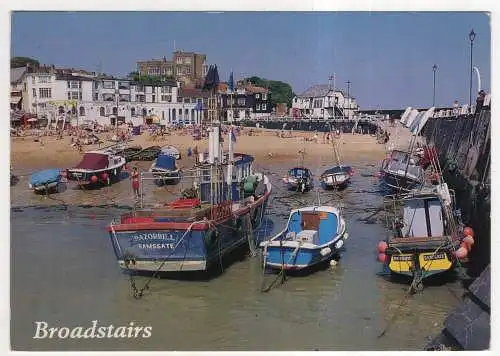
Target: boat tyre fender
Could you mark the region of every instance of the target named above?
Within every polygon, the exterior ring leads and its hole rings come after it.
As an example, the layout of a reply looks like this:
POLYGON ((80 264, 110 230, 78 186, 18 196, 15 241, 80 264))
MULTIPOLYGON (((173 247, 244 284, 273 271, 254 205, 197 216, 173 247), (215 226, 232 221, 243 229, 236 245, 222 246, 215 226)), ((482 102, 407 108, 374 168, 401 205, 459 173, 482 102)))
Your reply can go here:
POLYGON ((216 228, 212 228, 206 231, 204 238, 206 247, 209 248, 215 245, 218 239, 219 235, 219 233, 217 229, 216 228))
POLYGON ((236 233, 240 233, 241 232, 243 228, 242 226, 242 224, 243 226, 241 217, 235 216, 234 216, 232 220, 232 226, 236 233))
POLYGON ((252 219, 252 225, 256 225, 258 221, 260 209, 262 208, 261 205, 258 205, 254 210, 254 211, 251 221, 252 219))

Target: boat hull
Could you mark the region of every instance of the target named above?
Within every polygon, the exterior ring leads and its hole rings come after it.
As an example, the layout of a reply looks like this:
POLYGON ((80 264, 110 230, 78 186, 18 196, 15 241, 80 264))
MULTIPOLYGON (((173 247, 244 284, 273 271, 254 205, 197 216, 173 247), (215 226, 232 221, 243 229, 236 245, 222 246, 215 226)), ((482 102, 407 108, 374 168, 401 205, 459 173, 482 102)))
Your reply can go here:
POLYGON ((423 249, 411 252, 410 251, 399 253, 395 253, 388 256, 387 266, 392 274, 401 275, 412 277, 417 273, 421 275, 422 279, 441 273, 448 271, 454 268, 455 264, 451 251, 441 251, 435 252, 437 249, 423 249))
POLYGON ((138 224, 125 230, 109 228, 109 235, 119 266, 126 271, 138 271, 148 273, 160 272, 164 273, 193 271, 204 272, 220 265, 221 260, 237 249, 249 243, 248 231, 257 229, 262 222, 269 195, 269 193, 257 200, 250 206, 233 212, 232 216, 212 222, 204 222, 190 229, 177 229, 174 222, 171 228, 154 229, 146 224, 138 224), (250 214, 250 219, 246 216, 250 214))
MULTIPOLYGON (((286 184, 287 189, 291 191, 302 191, 302 187, 300 183, 295 181, 288 181, 286 184)), ((308 181, 305 183, 304 192, 307 192, 313 189, 314 187, 314 185, 312 181, 308 181)))
POLYGON ((297 247, 296 243, 285 241, 280 247, 279 241, 267 246, 264 251, 265 259, 265 267, 277 270, 302 270, 314 267, 314 266, 332 259, 336 255, 340 252, 343 247, 347 235, 345 233, 335 238, 330 244, 320 246, 307 246, 297 247))
POLYGON ((60 182, 60 180, 52 182, 46 184, 33 186, 30 183, 30 189, 31 189, 36 193, 44 193, 56 190, 60 182))
POLYGON ((422 184, 422 182, 418 180, 412 178, 408 176, 391 173, 384 171, 382 176, 382 180, 383 184, 391 190, 395 192, 408 192, 416 188, 422 184))
POLYGON ((327 176, 322 179, 321 181, 321 185, 323 189, 327 190, 340 189, 344 189, 349 185, 350 181, 350 177, 345 177, 345 175, 330 175, 332 176, 327 176))
POLYGON ((77 182, 80 186, 87 187, 91 187, 104 185, 108 185, 119 181, 120 177, 126 163, 122 164, 122 165, 112 168, 96 171, 86 171, 67 169, 67 178, 68 180, 77 182), (96 176, 98 179, 94 183, 92 180, 92 176, 96 176), (102 176, 105 172, 108 178, 109 179, 103 179, 102 176))

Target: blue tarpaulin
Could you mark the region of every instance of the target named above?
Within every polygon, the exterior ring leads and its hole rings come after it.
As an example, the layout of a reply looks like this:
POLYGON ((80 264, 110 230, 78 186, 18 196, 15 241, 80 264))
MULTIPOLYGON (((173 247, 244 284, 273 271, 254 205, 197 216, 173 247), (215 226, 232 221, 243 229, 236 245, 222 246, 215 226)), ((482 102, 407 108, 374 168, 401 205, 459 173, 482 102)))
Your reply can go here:
POLYGON ((35 186, 47 184, 59 181, 61 177, 60 169, 47 169, 38 172, 32 173, 30 181, 31 185, 35 186))
POLYGON ((175 158, 169 155, 161 154, 157 159, 156 164, 156 168, 168 169, 169 170, 174 170, 176 169, 175 162, 176 162, 175 158))

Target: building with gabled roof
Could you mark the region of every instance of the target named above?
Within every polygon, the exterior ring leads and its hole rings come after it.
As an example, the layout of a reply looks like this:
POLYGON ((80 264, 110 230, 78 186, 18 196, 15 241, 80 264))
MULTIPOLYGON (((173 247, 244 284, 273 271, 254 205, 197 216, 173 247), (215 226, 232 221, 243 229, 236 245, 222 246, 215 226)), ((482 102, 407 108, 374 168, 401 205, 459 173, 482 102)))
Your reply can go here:
POLYGON ((292 103, 292 113, 295 118, 333 119, 336 118, 352 118, 354 114, 358 110, 358 106, 353 97, 347 97, 343 91, 328 84, 318 84, 310 87, 302 93, 293 98, 292 103))

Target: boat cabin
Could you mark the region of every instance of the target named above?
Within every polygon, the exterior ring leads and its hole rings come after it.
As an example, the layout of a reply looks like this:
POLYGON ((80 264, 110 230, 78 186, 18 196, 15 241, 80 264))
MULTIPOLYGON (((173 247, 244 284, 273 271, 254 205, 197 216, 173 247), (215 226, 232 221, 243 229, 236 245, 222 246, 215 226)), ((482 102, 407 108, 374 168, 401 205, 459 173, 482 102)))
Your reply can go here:
POLYGON ((331 242, 332 238, 337 234, 340 228, 338 215, 339 213, 338 209, 331 207, 319 207, 315 208, 308 208, 295 210, 291 213, 285 233, 282 235, 284 240, 299 240, 317 245, 322 245, 331 242))
POLYGON ((309 169, 301 167, 297 167, 290 169, 288 172, 288 176, 292 177, 301 178, 311 178, 312 175, 309 169))
MULTIPOLYGON (((234 201, 242 200, 244 198, 244 194, 241 188, 245 182, 254 176, 253 165, 254 157, 248 155, 235 153, 231 181, 231 200, 234 201)), ((227 173, 226 169, 221 169, 221 178, 218 183, 211 181, 210 177, 212 166, 206 165, 201 167, 199 175, 200 175, 200 197, 202 202, 210 202, 212 190, 217 190, 222 198, 222 200, 229 199, 229 191, 227 181, 227 173)))

